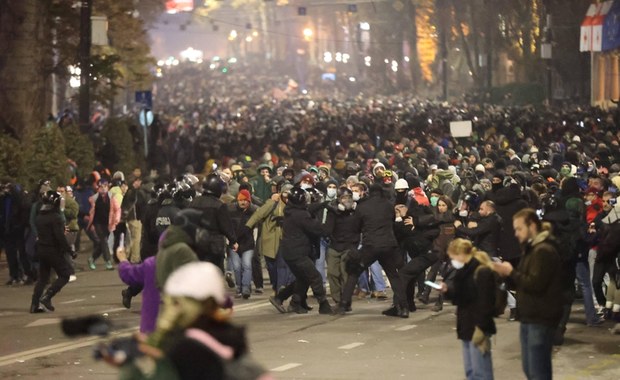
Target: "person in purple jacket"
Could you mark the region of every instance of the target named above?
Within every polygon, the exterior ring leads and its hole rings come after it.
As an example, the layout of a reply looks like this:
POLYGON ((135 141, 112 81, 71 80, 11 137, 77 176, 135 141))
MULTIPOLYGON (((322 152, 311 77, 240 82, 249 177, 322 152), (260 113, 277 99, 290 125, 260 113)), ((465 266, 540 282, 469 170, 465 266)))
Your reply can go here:
POLYGON ((150 257, 139 264, 133 264, 128 261, 124 248, 119 247, 117 251, 117 256, 120 262, 118 266, 118 270, 119 276, 124 283, 131 286, 139 285, 143 286, 141 315, 140 326, 140 332, 145 333, 150 333, 154 331, 159 310, 160 298, 160 294, 156 284, 156 265, 155 256, 150 257))

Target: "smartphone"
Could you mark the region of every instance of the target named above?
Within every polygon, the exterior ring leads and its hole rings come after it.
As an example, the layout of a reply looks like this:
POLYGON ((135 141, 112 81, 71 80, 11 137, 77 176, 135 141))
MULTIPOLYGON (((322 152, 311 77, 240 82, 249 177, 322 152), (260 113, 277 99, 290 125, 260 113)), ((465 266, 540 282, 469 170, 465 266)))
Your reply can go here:
POLYGON ((434 282, 429 281, 425 281, 424 284, 430 287, 438 290, 442 289, 442 287, 441 285, 434 282))

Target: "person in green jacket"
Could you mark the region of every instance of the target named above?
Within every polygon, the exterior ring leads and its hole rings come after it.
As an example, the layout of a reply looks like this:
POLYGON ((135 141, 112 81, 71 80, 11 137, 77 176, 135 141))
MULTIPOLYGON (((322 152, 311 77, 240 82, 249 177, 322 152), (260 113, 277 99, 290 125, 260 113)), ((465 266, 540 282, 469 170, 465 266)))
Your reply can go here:
POLYGON ((272 171, 271 167, 267 164, 262 164, 258 166, 257 171, 258 173, 256 177, 252 179, 251 184, 254 191, 254 195, 264 202, 270 198, 272 194, 270 182, 271 182, 271 177, 272 171))
POLYGON ((264 256, 273 290, 275 291, 289 284, 293 279, 289 269, 278 253, 279 248, 282 237, 282 223, 284 216, 284 210, 292 184, 283 184, 279 193, 273 194, 271 198, 266 201, 265 204, 255 211, 246 224, 248 228, 252 229, 256 227, 260 227, 260 233, 257 244, 259 252, 264 256))

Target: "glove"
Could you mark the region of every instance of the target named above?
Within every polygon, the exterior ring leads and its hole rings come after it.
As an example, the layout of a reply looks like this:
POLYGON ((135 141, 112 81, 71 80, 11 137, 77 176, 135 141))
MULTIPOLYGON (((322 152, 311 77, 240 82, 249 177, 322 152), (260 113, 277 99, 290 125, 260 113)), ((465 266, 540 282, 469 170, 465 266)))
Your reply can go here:
POLYGON ((484 334, 484 333, 480 328, 476 326, 475 329, 472 339, 472 343, 481 351, 483 355, 490 351, 491 346, 490 345, 490 340, 488 336, 484 334))

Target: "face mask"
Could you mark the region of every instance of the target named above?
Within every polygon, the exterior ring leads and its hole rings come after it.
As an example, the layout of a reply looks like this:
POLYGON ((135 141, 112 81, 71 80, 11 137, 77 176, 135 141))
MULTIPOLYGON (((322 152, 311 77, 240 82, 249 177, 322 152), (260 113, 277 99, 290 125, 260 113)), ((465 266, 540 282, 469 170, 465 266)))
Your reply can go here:
POLYGON ((396 204, 406 204, 407 202, 407 194, 406 192, 402 192, 398 191, 400 192, 396 192, 396 204))
POLYGON ((585 204, 585 206, 590 206, 592 203, 592 201, 586 201, 585 204))
POLYGON ((352 199, 344 199, 338 204, 338 208, 340 211, 344 211, 354 209, 354 206, 355 204, 352 199))
POLYGON ((430 202, 431 206, 436 207, 438 202, 439 197, 432 196, 431 198, 430 196, 430 202))
POLYGON ((459 211, 459 216, 462 217, 467 217, 468 215, 468 211, 466 210, 463 210, 459 211))
POLYGON ((452 267, 456 269, 457 270, 462 268, 466 265, 464 263, 454 259, 452 259, 451 262, 452 267))
POLYGON ((401 222, 403 221, 402 217, 399 216, 395 218, 395 222, 401 222))
POLYGON ((353 192, 352 195, 352 197, 354 201, 358 201, 360 198, 360 193, 358 192, 353 192))
POLYGON ((328 188, 327 191, 327 197, 330 198, 335 198, 337 194, 337 189, 332 188, 328 188))
POLYGON ((300 186, 300 188, 304 190, 308 190, 308 189, 312 188, 312 185, 304 183, 303 182, 300 186))

